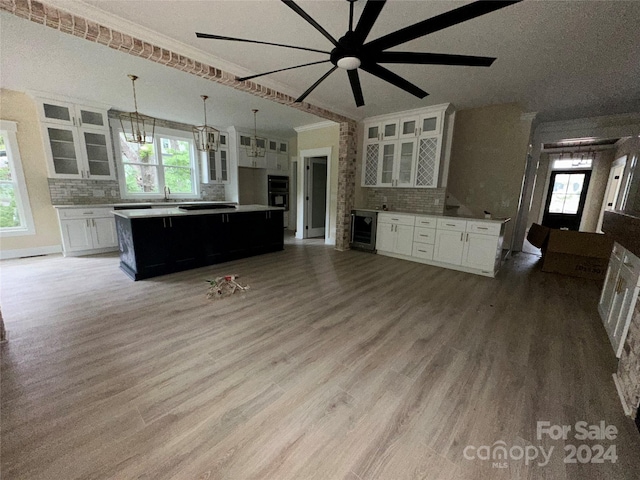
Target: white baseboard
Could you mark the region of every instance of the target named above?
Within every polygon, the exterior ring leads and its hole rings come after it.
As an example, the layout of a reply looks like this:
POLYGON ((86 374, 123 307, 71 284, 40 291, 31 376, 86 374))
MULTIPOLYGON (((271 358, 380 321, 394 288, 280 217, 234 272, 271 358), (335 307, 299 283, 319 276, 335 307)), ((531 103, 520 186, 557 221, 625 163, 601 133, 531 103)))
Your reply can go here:
POLYGON ((53 246, 37 247, 33 248, 21 249, 4 250, 0 251, 0 260, 9 259, 28 257, 45 255, 61 253, 62 249, 61 245, 51 245, 53 246))
POLYGON ((622 387, 616 373, 612 374, 616 389, 618 394, 624 411, 627 416, 631 416, 632 415, 632 411, 631 407, 629 407, 624 397, 622 387))

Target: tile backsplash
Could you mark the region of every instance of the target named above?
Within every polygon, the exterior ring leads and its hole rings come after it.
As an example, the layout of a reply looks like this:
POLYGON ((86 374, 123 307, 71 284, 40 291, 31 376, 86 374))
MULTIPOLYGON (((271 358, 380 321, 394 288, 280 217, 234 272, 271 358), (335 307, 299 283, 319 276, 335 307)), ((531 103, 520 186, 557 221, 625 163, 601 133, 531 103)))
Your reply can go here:
MULTIPOLYGON (((121 199, 119 185, 117 180, 84 180, 48 178, 51 200, 53 205, 87 205, 121 203, 156 202, 164 202, 164 199, 121 199)), ((200 184, 201 200, 206 201, 225 201, 225 190, 224 185, 210 184, 200 184)), ((168 201, 182 201, 172 198, 168 201)))
POLYGON ((375 209, 381 209, 385 203, 389 210, 402 211, 425 214, 442 214, 444 211, 446 188, 380 188, 366 187, 364 190, 364 198, 365 204, 362 208, 375 209))

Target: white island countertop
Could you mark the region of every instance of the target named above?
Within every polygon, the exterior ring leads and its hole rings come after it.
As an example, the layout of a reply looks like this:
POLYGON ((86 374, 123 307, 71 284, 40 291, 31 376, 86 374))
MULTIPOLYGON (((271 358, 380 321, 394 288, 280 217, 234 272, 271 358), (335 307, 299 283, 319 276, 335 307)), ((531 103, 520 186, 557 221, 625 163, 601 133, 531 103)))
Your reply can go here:
POLYGON ((352 210, 368 212, 374 212, 387 214, 410 215, 421 217, 427 217, 448 218, 455 219, 474 220, 491 222, 502 223, 506 223, 510 221, 511 217, 499 217, 487 218, 483 215, 450 215, 434 213, 419 213, 406 211, 392 210, 382 210, 362 208, 355 208, 352 210))
MULTIPOLYGON (((224 214, 250 212, 271 211, 284 211, 284 207, 276 207, 261 205, 238 205, 231 208, 200 209, 194 210, 182 210, 177 206, 173 207, 145 209, 129 209, 115 210, 112 212, 114 215, 129 219, 174 216, 186 216, 201 215, 224 214)), ((187 206, 187 203, 182 204, 187 206)), ((219 202, 223 204, 226 202, 219 202)))
POLYGON ((99 204, 69 205, 52 205, 57 209, 97 208, 129 209, 158 208, 177 207, 181 205, 198 205, 202 204, 213 205, 217 205, 221 204, 228 205, 237 205, 237 202, 217 201, 181 201, 175 200, 177 201, 165 202, 130 202, 99 204))

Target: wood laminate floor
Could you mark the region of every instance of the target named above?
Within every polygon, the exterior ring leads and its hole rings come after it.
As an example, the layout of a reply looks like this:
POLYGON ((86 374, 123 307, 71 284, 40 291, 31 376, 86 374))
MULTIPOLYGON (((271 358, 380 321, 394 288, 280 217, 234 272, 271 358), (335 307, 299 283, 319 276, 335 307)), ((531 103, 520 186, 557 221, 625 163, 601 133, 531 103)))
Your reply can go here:
POLYGON ((288 241, 285 251, 134 283, 119 270, 117 256, 107 255, 78 258, 44 257, 1 262, 1 303, 10 341, 2 346, 2 479, 164 479, 295 480, 628 479, 639 479, 640 438, 633 422, 623 414, 611 376, 617 365, 596 309, 600 286, 595 282, 539 272, 533 256, 522 254, 509 260, 497 280, 355 251, 341 253, 315 242, 288 241), (613 442, 537 439, 536 421, 570 426, 581 420, 615 425, 619 434, 613 442), (534 447, 555 448, 547 466, 510 458, 500 467, 479 459, 465 460, 464 448, 503 445, 517 453, 534 447), (564 464, 565 444, 616 445, 617 463, 564 464), (218 301, 206 299, 207 279, 236 272, 251 289, 245 294, 218 301))

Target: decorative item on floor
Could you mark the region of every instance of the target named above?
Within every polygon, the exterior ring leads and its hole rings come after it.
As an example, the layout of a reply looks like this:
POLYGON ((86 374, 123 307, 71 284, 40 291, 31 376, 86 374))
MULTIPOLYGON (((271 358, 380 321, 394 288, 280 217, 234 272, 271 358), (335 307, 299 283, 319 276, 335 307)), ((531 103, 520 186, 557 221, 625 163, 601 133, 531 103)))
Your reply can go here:
POLYGON ((133 88, 134 108, 133 112, 120 113, 119 118, 122 130, 125 136, 125 140, 130 143, 137 143, 141 145, 153 143, 156 118, 138 113, 137 100, 135 86, 135 81, 139 78, 135 75, 130 74, 127 76, 131 79, 133 88), (146 132, 149 127, 151 129, 151 133, 146 132))
POLYGON ((207 293, 207 298, 219 299, 233 295, 237 291, 243 292, 249 289, 249 286, 243 286, 235 281, 240 276, 236 274, 216 278, 215 280, 205 280, 211 284, 207 293))
POLYGON ((218 147, 220 131, 212 127, 207 125, 206 105, 206 101, 209 97, 205 95, 201 95, 204 105, 204 125, 198 126, 194 126, 193 129, 194 140, 196 145, 197 150, 207 152, 216 151, 218 147))

